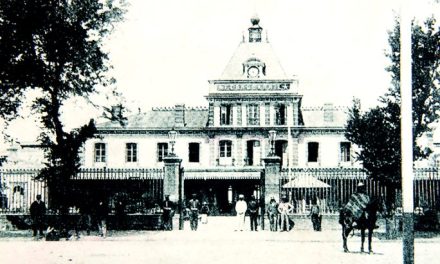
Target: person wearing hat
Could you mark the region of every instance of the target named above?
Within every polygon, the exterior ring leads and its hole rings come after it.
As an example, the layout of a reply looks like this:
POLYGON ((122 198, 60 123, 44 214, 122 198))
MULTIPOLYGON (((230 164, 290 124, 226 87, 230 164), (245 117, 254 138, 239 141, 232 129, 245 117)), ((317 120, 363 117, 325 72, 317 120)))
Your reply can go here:
POLYGON ((235 206, 236 216, 237 225, 235 231, 239 230, 243 232, 243 228, 245 220, 245 214, 247 210, 247 204, 244 200, 244 195, 242 194, 240 194, 235 206))
POLYGON ((355 222, 357 221, 356 220, 360 219, 364 212, 370 202, 370 198, 367 194, 366 191, 366 187, 364 183, 363 182, 359 182, 357 186, 357 188, 356 192, 352 194, 346 205, 342 208, 347 212, 348 212, 351 217, 350 222, 354 221, 355 222))
POLYGON ((30 207, 30 214, 33 224, 33 237, 37 238, 37 231, 39 231, 40 238, 41 237, 43 237, 44 222, 44 218, 46 213, 46 208, 45 203, 41 200, 41 196, 39 193, 36 197, 36 201, 33 202, 30 207))
POLYGON ((267 213, 270 225, 270 231, 277 231, 278 215, 278 204, 275 199, 274 197, 271 197, 269 204, 267 208, 267 213))
POLYGON ((199 211, 200 203, 198 199, 197 198, 197 194, 193 193, 195 194, 192 194, 192 200, 191 198, 189 202, 190 216, 190 222, 191 230, 196 231, 197 231, 198 225, 199 211))
POLYGON ((258 209, 259 207, 254 195, 251 195, 251 198, 248 203, 249 216, 250 220, 250 225, 251 231, 258 231, 257 228, 258 209))
POLYGON ((173 226, 172 219, 174 212, 174 203, 169 199, 169 195, 165 195, 165 199, 162 204, 162 218, 164 230, 170 231, 173 230, 173 226))

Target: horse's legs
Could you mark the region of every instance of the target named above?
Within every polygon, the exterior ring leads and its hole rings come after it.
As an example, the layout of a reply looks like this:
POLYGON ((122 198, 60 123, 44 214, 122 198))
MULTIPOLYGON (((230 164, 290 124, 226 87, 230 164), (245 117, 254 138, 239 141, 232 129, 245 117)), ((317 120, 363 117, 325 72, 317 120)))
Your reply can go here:
POLYGON ((370 253, 374 252, 372 250, 372 245, 371 247, 372 242, 372 238, 373 230, 374 227, 370 227, 368 230, 368 243, 369 253, 370 253))
POLYGON ((365 229, 362 228, 360 231, 361 231, 361 252, 364 252, 364 248, 365 234, 365 229))
POLYGON ((342 230, 343 246, 344 252, 349 252, 347 245, 347 238, 351 230, 350 228, 349 228, 344 225, 343 224, 342 230))

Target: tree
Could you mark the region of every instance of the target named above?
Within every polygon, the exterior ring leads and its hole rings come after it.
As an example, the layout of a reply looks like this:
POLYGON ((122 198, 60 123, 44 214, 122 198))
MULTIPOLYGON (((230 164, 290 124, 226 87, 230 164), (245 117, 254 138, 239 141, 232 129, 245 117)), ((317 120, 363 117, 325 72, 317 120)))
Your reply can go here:
POLYGON ((76 130, 66 133, 61 117, 63 104, 70 98, 79 97, 87 98, 98 91, 100 87, 105 87, 114 81, 105 75, 110 66, 107 53, 103 51, 102 44, 105 37, 112 31, 114 23, 121 20, 124 12, 124 3, 116 0, 1 0, 0 6, 0 117, 9 122, 18 116, 20 107, 24 104, 27 94, 31 91, 37 95, 32 105, 32 109, 40 118, 43 131, 39 139, 44 147, 47 160, 46 166, 39 174, 38 178, 47 181, 52 201, 51 205, 58 208, 66 204, 69 179, 79 170, 79 152, 82 145, 87 139, 93 136, 96 130, 93 120, 76 130))
MULTIPOLYGON (((358 157, 370 177, 381 182, 388 187, 389 193, 387 200, 389 205, 395 202, 395 191, 401 188, 401 158, 400 133, 400 26, 397 18, 394 30, 389 32, 390 51, 386 55, 392 63, 386 70, 392 75, 392 84, 387 93, 379 99, 380 105, 363 113, 360 108, 360 100, 355 100, 349 112, 349 116, 346 126, 346 138, 360 147, 358 157)), ((439 78, 440 74, 440 49, 438 43, 440 43, 440 28, 435 26, 436 22, 434 18, 428 18, 422 26, 412 23, 412 79, 413 101, 413 131, 414 159, 426 158, 432 151, 428 148, 421 148, 416 141, 425 133, 430 131, 430 125, 439 118, 440 100, 439 78)))

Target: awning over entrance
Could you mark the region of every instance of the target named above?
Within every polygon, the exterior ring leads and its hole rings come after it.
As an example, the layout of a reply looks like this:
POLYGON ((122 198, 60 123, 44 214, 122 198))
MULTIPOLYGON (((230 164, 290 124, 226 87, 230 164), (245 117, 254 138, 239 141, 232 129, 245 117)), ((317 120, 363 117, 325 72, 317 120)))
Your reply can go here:
POLYGON ((188 180, 218 180, 239 179, 260 179, 261 175, 261 170, 226 170, 228 169, 222 170, 217 169, 215 170, 185 170, 184 174, 184 178, 188 180))
POLYGON ((301 175, 281 186, 284 188, 330 188, 331 186, 322 181, 321 181, 316 178, 312 176, 302 175, 301 175))

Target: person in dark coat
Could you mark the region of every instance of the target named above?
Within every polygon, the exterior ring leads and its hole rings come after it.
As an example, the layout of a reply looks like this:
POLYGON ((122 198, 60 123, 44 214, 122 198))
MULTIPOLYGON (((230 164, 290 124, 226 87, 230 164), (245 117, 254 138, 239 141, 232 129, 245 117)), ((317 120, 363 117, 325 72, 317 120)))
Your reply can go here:
POLYGON ((190 216, 190 222, 191 230, 196 231, 197 231, 198 225, 199 212, 200 204, 199 199, 198 201, 197 196, 196 194, 192 194, 192 200, 191 198, 189 202, 190 216))
POLYGON ((310 214, 313 227, 314 231, 321 231, 321 221, 322 217, 320 213, 320 209, 316 202, 315 200, 311 208, 310 214))
POLYGON ((174 212, 174 203, 169 199, 169 195, 165 195, 165 200, 163 201, 162 208, 162 218, 164 229, 165 230, 169 231, 173 230, 173 225, 172 220, 174 212))
POLYGON ((277 231, 278 223, 278 204, 273 196, 271 199, 267 209, 267 212, 270 225, 270 231, 277 231))
POLYGON ((118 201, 115 206, 115 214, 117 226, 118 229, 120 230, 124 228, 125 216, 125 206, 123 202, 122 201, 118 201))
POLYGON ((100 200, 96 210, 96 214, 98 225, 100 237, 101 236, 105 238, 107 233, 107 222, 108 212, 108 208, 107 204, 100 200))
POLYGON ((259 207, 254 195, 252 195, 248 203, 248 208, 250 219, 250 225, 251 231, 258 231, 257 227, 258 211, 259 207))
POLYGON ((43 237, 43 230, 45 226, 45 220, 46 208, 45 204, 41 199, 41 195, 37 195, 36 197, 36 201, 33 202, 30 207, 30 213, 33 224, 33 237, 37 237, 37 231, 39 231, 40 238, 41 237, 43 237))

